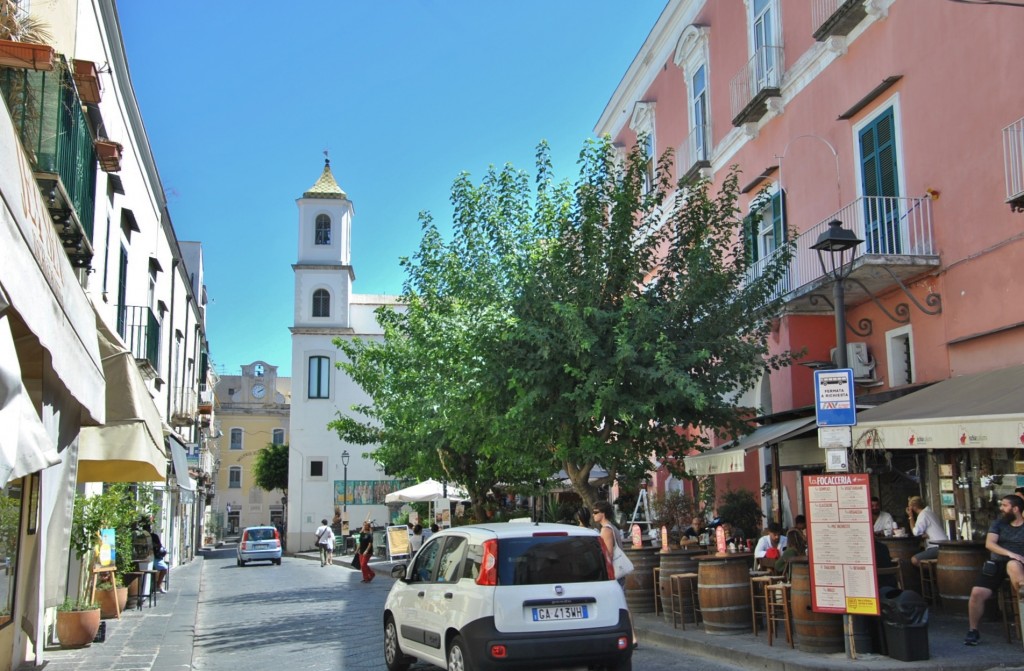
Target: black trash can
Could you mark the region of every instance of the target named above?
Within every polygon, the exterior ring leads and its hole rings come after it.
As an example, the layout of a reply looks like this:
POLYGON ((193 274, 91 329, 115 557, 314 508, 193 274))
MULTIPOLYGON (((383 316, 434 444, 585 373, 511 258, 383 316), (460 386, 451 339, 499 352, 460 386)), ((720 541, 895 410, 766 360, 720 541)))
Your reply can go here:
POLYGON ((928 603, 917 592, 887 588, 883 588, 880 592, 884 635, 889 656, 900 661, 916 661, 930 659, 928 636, 928 603))

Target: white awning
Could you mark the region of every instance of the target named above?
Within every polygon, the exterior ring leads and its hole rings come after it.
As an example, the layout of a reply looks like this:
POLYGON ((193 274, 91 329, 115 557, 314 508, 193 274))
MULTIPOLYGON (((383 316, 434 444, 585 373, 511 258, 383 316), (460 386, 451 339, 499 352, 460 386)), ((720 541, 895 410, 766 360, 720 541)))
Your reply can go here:
POLYGON ((173 467, 177 483, 180 489, 184 491, 188 491, 194 494, 195 490, 195 480, 189 477, 187 461, 187 448, 173 435, 168 435, 167 438, 171 453, 173 467))
MULTIPOLYGON (((442 483, 432 479, 428 479, 415 485, 385 495, 385 503, 416 502, 427 502, 445 498, 444 493, 445 488, 442 483)), ((467 499, 466 493, 462 488, 448 483, 447 488, 447 499, 467 499)))
POLYGON ((852 433, 855 449, 935 449, 1024 448, 1024 364, 999 370, 960 376, 943 381, 861 413, 852 433))
POLYGON ((167 455, 163 447, 164 442, 160 415, 144 381, 133 356, 97 315, 96 319, 101 355, 106 382, 106 422, 103 426, 84 428, 81 433, 79 447, 78 482, 153 482, 166 480, 167 455))
POLYGON ((5 312, 7 305, 2 291, 0 291, 0 486, 4 486, 10 481, 59 463, 60 459, 54 443, 45 429, 22 382, 20 366, 10 329, 9 319, 5 312))
POLYGON ((811 416, 759 427, 749 434, 726 446, 713 449, 698 455, 684 457, 685 470, 691 475, 697 476, 716 475, 744 472, 744 458, 747 452, 767 444, 777 443, 804 432, 817 421, 811 416))

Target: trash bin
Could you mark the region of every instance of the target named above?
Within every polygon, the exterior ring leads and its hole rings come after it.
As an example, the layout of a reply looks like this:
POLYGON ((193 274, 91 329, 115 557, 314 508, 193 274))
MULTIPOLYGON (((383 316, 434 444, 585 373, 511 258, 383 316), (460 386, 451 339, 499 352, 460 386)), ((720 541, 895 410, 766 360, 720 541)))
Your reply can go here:
POLYGON ((914 661, 930 659, 927 625, 928 619, 928 602, 914 591, 884 588, 880 592, 884 634, 889 657, 903 661, 914 661))

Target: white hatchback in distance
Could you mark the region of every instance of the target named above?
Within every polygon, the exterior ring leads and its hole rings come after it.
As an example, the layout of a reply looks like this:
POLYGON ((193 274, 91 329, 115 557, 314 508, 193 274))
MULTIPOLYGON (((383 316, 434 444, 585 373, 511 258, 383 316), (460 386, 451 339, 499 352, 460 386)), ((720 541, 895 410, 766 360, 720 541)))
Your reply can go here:
POLYGON ((385 661, 389 671, 404 671, 415 658, 453 671, 483 671, 518 668, 542 669, 587 666, 614 671, 631 671, 632 626, 623 591, 614 578, 612 565, 596 531, 566 524, 496 523, 458 527, 435 534, 426 542, 388 594, 384 609, 385 661))

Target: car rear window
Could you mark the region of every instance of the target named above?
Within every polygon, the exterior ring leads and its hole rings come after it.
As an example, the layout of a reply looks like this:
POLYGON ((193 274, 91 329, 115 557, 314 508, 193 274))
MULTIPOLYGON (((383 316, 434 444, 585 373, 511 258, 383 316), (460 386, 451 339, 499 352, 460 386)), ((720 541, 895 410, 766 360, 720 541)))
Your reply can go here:
POLYGON ((607 579, 607 568, 599 537, 575 536, 537 536, 529 537, 500 539, 498 545, 498 585, 526 585, 599 581, 607 579))
POLYGON ((248 541, 266 541, 274 539, 274 529, 267 528, 248 529, 246 533, 248 541))

